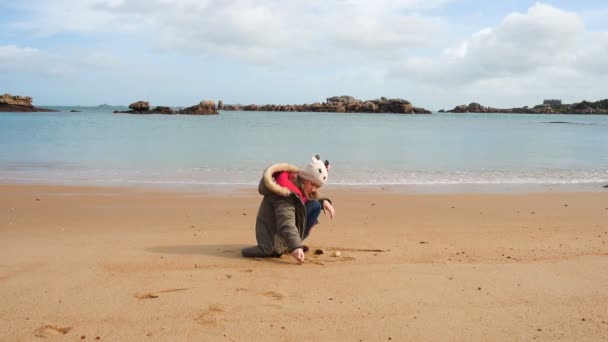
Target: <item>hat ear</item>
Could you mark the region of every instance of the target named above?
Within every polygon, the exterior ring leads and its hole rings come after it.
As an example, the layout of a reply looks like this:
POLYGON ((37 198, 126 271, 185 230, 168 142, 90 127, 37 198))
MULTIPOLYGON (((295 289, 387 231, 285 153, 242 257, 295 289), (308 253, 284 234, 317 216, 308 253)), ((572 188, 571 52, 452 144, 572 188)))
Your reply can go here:
POLYGON ((320 160, 320 156, 318 155, 316 155, 311 158, 312 162, 314 162, 318 160, 320 160))

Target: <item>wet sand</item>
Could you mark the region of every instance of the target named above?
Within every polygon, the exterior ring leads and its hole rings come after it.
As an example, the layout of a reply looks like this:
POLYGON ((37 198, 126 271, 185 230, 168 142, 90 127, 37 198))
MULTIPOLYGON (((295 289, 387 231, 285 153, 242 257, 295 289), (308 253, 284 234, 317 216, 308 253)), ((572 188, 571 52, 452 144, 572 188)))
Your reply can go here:
POLYGON ((376 189, 327 188, 324 193, 336 203, 337 216, 332 220, 324 216, 306 243, 311 249, 302 265, 287 256, 277 259, 247 259, 240 257, 239 249, 255 243, 254 224, 260 197, 253 189, 225 192, 186 192, 100 187, 13 185, 0 185, 0 341, 77 340, 148 340, 239 341, 262 340, 296 341, 307 340, 377 341, 430 340, 607 340, 608 332, 608 192, 581 193, 413 194, 376 189), (314 256, 315 249, 323 250, 325 254, 314 256), (335 250, 342 251, 339 257, 330 256, 335 250))

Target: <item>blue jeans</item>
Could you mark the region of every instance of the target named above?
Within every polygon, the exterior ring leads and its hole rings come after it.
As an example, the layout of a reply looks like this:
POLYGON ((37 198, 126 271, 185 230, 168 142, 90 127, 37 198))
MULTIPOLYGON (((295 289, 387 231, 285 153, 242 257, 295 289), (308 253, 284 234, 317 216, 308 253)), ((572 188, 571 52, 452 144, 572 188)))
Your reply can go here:
POLYGON ((307 238, 312 228, 316 224, 321 211, 321 203, 316 200, 310 200, 305 204, 307 217, 304 238, 307 238))

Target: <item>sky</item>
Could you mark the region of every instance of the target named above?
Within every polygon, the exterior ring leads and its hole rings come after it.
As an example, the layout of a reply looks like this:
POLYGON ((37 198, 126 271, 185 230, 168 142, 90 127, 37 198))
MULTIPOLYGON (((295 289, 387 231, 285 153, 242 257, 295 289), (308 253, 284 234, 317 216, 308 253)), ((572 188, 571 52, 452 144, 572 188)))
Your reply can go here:
POLYGON ((124 105, 139 100, 150 101, 151 105, 188 106, 207 99, 233 104, 297 104, 319 102, 336 95, 350 95, 363 100, 384 97, 405 99, 418 106, 433 110, 446 109, 472 102, 502 108, 539 104, 545 98, 557 98, 569 103, 607 99, 608 63, 608 6, 607 1, 565 1, 381 0, 66 0, 0 0, 0 93, 32 96, 36 105, 124 105))

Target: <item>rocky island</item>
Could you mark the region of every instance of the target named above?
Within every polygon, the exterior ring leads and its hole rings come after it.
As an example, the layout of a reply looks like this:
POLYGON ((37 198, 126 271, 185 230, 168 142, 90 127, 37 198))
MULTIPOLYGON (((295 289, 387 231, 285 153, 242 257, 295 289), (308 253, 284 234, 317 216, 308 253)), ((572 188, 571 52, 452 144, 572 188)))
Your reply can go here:
POLYGON ((56 112, 56 110, 34 107, 32 103, 32 97, 26 96, 14 96, 10 94, 4 94, 0 96, 0 112, 56 112))
POLYGON ((129 107, 132 110, 124 111, 120 111, 116 110, 112 113, 139 114, 177 114, 200 115, 209 115, 218 114, 218 112, 214 101, 210 100, 205 100, 196 105, 179 110, 173 110, 172 108, 164 106, 157 106, 153 108, 150 107, 150 103, 146 101, 138 101, 130 104, 129 107))
POLYGON ((531 108, 527 106, 519 108, 513 108, 503 109, 483 106, 478 103, 471 103, 468 105, 460 105, 451 110, 439 110, 440 113, 446 112, 451 113, 504 113, 527 114, 599 114, 597 115, 608 114, 608 99, 593 102, 583 101, 579 103, 569 104, 561 104, 561 101, 556 102, 546 101, 544 104, 535 106, 531 108))
POLYGON ((347 95, 328 97, 324 103, 316 102, 311 104, 295 105, 278 105, 274 104, 258 105, 254 104, 246 105, 234 105, 224 104, 220 100, 218 104, 218 110, 233 111, 262 111, 285 112, 324 112, 347 113, 386 113, 409 114, 431 114, 432 112, 423 108, 413 106, 409 101, 401 99, 389 99, 382 97, 379 99, 363 101, 347 95))

